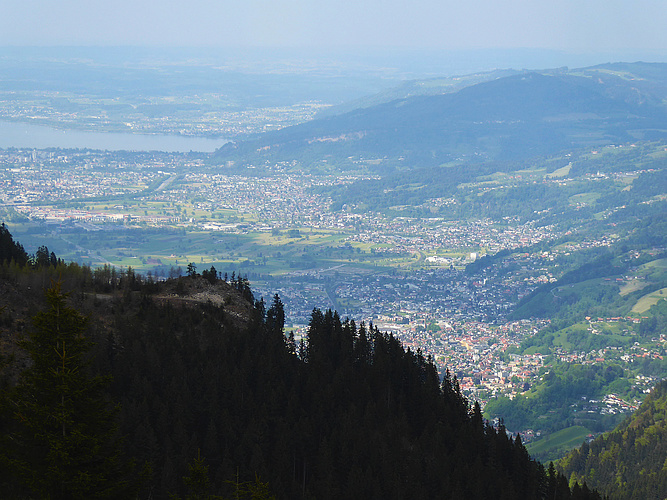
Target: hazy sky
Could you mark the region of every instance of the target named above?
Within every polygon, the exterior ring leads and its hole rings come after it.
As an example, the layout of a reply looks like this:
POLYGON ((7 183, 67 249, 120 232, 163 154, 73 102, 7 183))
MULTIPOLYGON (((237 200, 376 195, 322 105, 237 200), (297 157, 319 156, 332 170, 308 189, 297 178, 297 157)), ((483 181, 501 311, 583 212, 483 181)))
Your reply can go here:
POLYGON ((98 0, 1 0, 0 5, 0 45, 104 45, 235 46, 340 47, 360 46, 447 49, 493 48, 543 48, 586 52, 636 49, 667 51, 667 0, 391 0, 98 0))

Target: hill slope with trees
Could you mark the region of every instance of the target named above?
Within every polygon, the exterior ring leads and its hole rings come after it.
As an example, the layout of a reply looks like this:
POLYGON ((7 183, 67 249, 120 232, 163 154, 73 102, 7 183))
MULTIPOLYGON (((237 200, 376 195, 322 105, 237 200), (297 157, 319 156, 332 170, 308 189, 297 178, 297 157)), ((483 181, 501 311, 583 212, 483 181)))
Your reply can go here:
MULTIPOLYGON (((571 492, 564 477, 546 470, 529 456, 519 438, 511 439, 502 425, 493 427, 483 420, 478 404, 471 407, 461 393, 455 376, 440 381, 432 363, 419 352, 406 351, 394 337, 341 318, 334 311, 313 310, 307 337, 298 343, 283 331, 284 309, 277 295, 269 306, 254 300, 245 279, 221 280, 214 269, 158 284, 128 271, 96 270, 56 261, 56 265, 31 269, 5 264, 0 269, 0 293, 3 298, 2 335, 6 338, 49 336, 40 283, 57 280, 58 297, 67 297, 67 305, 50 299, 50 308, 81 312, 89 318, 84 329, 87 351, 80 351, 89 364, 80 366, 95 386, 100 375, 113 377, 105 392, 110 413, 85 398, 79 402, 103 417, 113 414, 114 401, 121 404, 115 421, 124 440, 122 455, 147 464, 152 473, 144 482, 139 498, 166 498, 171 494, 200 498, 231 497, 276 498, 478 498, 483 499, 600 498, 579 484, 571 492)), ((12 409, 28 397, 20 388, 26 383, 41 385, 40 378, 29 378, 41 355, 31 348, 4 360, 0 427, 6 444, 25 424, 12 409)), ((9 497, 22 498, 41 491, 31 481, 16 481, 39 471, 44 460, 29 452, 21 466, 25 473, 17 476, 16 465, 4 452, 0 480, 9 497)), ((89 488, 85 496, 63 486, 63 498, 119 497, 107 488, 89 488)), ((143 478, 137 471, 116 477, 133 485, 143 478)), ((61 439, 54 435, 49 444, 59 450, 61 439)), ((72 465, 79 456, 70 447, 72 465)), ((111 445, 109 453, 116 457, 119 450, 111 445)), ((77 329, 84 326, 73 312, 77 329)), ((58 348, 46 355, 58 357, 58 348)))
POLYGON ((454 161, 514 161, 554 154, 567 149, 626 143, 637 140, 656 140, 667 135, 667 110, 662 102, 667 91, 667 65, 619 64, 572 71, 523 72, 464 87, 455 92, 436 95, 413 95, 263 134, 251 140, 227 144, 217 151, 215 161, 222 163, 236 162, 243 165, 262 165, 266 162, 300 162, 306 169, 315 168, 324 158, 328 165, 351 166, 355 160, 380 159, 385 160, 375 171, 390 167, 413 168, 417 166, 435 166, 454 161))
POLYGON ((573 451, 559 462, 557 469, 574 481, 584 481, 596 488, 611 499, 662 498, 667 497, 667 469, 665 465, 665 457, 667 453, 667 422, 665 418, 667 407, 667 380, 657 385, 634 414, 613 431, 597 438, 589 443, 584 443, 581 448, 573 451))

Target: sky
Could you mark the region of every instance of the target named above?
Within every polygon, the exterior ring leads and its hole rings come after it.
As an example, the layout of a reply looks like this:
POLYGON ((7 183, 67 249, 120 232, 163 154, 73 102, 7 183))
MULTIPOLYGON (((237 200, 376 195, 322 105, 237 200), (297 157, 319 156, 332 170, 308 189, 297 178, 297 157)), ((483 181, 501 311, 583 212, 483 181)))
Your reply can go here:
POLYGON ((0 46, 46 46, 55 45, 116 46, 120 45, 210 47, 372 48, 405 48, 439 50, 527 48, 585 52, 667 52, 667 0, 411 0, 200 0, 1 0, 0 5, 0 46))

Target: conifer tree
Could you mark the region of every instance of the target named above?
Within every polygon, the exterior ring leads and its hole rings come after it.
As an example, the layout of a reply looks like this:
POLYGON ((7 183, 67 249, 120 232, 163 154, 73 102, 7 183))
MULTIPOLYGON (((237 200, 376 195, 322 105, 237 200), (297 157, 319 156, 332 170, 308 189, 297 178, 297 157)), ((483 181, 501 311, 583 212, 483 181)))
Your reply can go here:
POLYGON ((32 365, 24 373, 11 399, 17 426, 12 436, 13 449, 4 451, 12 454, 3 457, 3 461, 27 490, 42 498, 56 499, 117 498, 128 492, 127 467, 121 460, 121 445, 115 425, 115 410, 104 397, 104 388, 108 381, 107 377, 89 375, 87 356, 92 343, 83 336, 87 319, 67 304, 59 283, 54 283, 46 292, 48 309, 33 316, 33 330, 21 344, 32 360, 32 365))
POLYGON ((14 241, 11 234, 3 222, 0 226, 0 264, 4 262, 8 263, 14 261, 20 266, 24 266, 28 261, 29 257, 22 245, 14 241))
POLYGON ((285 317, 284 306, 278 294, 274 294, 273 301, 266 313, 266 320, 267 326, 270 332, 283 334, 284 329, 285 317))
POLYGON ((199 451, 197 457, 192 463, 188 464, 189 476, 184 477, 183 480, 188 490, 188 495, 186 496, 186 500, 211 500, 214 498, 221 498, 212 496, 210 493, 211 486, 209 476, 209 469, 199 451))

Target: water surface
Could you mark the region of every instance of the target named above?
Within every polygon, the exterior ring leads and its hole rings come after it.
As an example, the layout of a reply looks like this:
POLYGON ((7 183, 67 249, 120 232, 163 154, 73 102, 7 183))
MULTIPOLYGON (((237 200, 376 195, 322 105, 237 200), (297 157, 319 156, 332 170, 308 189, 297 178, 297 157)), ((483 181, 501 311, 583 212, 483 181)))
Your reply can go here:
POLYGON ((96 132, 76 130, 64 130, 47 126, 12 122, 0 121, 0 148, 7 148, 12 147, 41 149, 54 147, 61 148, 85 148, 115 151, 125 150, 129 151, 202 152, 211 152, 220 147, 228 141, 224 139, 216 139, 170 135, 154 135, 111 132, 96 132))

